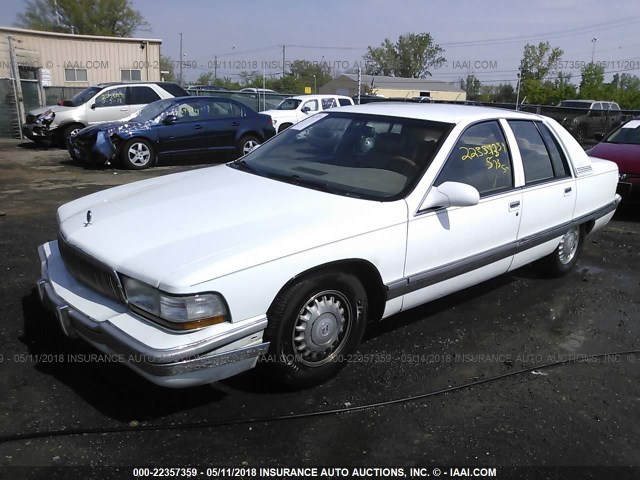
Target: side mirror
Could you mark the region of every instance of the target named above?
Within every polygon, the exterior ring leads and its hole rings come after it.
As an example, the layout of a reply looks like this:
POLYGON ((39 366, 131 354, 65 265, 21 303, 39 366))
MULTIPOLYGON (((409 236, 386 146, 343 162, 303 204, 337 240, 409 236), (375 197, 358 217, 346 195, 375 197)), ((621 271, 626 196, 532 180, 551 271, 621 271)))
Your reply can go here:
POLYGON ((170 125, 174 124, 178 121, 178 117, 175 115, 167 115, 162 121, 162 123, 166 125, 170 125))
POLYGON ((97 109, 96 108, 96 104, 93 104, 89 107, 93 110, 97 109))
POLYGON ((308 113, 310 110, 310 108, 306 106, 305 106, 300 110, 304 113, 308 113))
POLYGON ((433 187, 421 205, 419 210, 425 210, 435 208, 443 208, 459 206, 470 206, 478 204, 480 196, 478 190, 474 187, 470 185, 458 182, 445 182, 437 187, 433 187))

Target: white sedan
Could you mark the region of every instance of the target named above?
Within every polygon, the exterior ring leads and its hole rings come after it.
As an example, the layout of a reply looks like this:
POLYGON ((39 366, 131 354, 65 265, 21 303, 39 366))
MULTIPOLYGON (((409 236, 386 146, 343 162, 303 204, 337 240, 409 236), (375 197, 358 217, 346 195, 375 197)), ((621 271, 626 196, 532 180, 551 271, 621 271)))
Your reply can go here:
POLYGON ((82 338, 104 353, 114 355, 150 381, 169 387, 183 387, 213 382, 264 364, 275 378, 294 388, 317 384, 335 375, 358 345, 367 325, 535 261, 548 275, 563 275, 575 265, 586 235, 604 226, 612 217, 620 199, 615 193, 619 173, 614 163, 590 157, 558 123, 544 116, 480 107, 428 104, 375 103, 332 110, 302 121, 233 163, 142 181, 99 192, 64 205, 58 209, 58 240, 40 246, 41 276, 37 287, 44 303, 53 309, 64 333, 82 338))

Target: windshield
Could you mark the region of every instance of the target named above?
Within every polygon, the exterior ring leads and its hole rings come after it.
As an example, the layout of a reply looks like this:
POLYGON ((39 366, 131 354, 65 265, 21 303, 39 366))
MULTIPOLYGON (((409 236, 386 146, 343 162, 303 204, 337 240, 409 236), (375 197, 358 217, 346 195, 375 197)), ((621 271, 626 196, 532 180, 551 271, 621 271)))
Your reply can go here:
POLYGON ((162 113, 170 106, 173 105, 174 101, 173 99, 166 99, 162 100, 159 100, 151 103, 142 108, 139 112, 130 119, 137 122, 145 122, 152 121, 158 117, 162 113))
POLYGON ((79 106, 84 104, 96 95, 100 91, 104 88, 100 87, 93 86, 86 89, 77 94, 69 101, 65 102, 65 105, 72 106, 79 106))
POLYGON ((402 197, 413 188, 431 162, 453 125, 444 123, 385 116, 343 113, 321 113, 291 127, 229 166, 267 177, 306 187, 343 195, 378 200, 394 200, 402 197))
POLYGON ((276 109, 277 110, 294 110, 300 105, 301 101, 302 100, 289 98, 290 99, 286 99, 280 103, 276 109))
POLYGON ((640 145, 640 120, 632 120, 608 136, 604 141, 608 143, 621 144, 633 144, 640 145))
POLYGON ((591 102, 575 101, 561 101, 559 105, 560 107, 577 108, 585 109, 589 109, 591 102))

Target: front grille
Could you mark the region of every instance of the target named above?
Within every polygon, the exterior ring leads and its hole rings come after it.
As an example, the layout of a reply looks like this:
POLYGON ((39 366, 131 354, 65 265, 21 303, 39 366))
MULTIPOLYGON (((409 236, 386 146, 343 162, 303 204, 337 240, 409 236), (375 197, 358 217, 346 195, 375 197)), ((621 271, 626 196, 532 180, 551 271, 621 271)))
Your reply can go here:
POLYGON ((59 233, 58 238, 58 247, 67 270, 71 273, 74 278, 100 293, 116 301, 121 302, 125 301, 117 274, 106 266, 83 252, 67 243, 63 236, 59 233))

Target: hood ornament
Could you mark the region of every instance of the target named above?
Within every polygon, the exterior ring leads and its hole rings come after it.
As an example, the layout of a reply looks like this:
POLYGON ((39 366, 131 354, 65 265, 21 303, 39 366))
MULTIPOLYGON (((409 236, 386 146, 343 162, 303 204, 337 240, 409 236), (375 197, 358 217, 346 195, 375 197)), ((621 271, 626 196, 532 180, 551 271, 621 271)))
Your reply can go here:
POLYGON ((86 222, 84 225, 84 227, 91 225, 92 215, 92 214, 91 210, 88 210, 86 216, 86 222))

